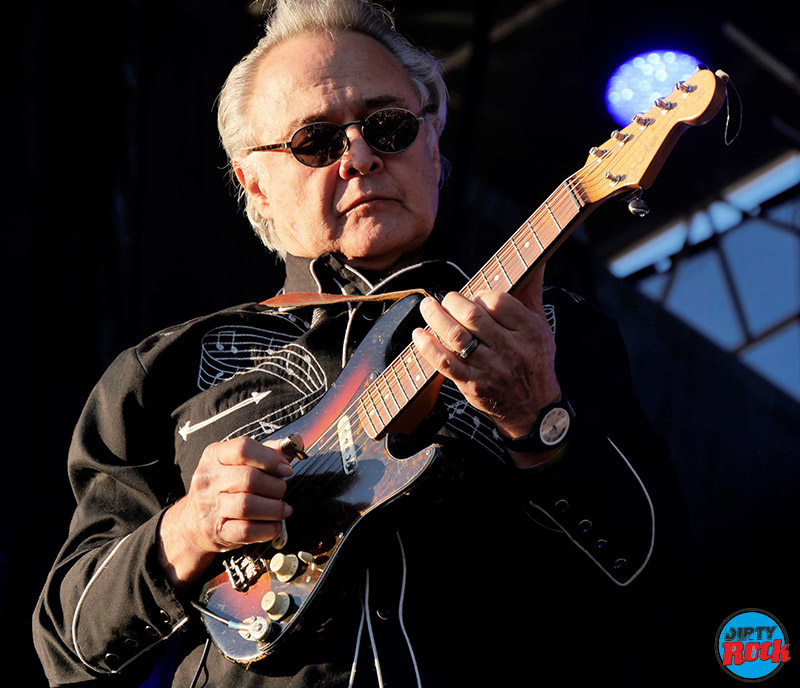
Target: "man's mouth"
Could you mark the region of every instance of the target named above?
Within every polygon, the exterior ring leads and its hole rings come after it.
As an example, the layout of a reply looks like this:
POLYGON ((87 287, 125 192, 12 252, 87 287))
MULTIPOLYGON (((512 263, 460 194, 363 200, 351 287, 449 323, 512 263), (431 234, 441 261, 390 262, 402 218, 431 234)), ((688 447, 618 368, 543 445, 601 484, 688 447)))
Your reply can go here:
POLYGON ((374 196, 368 196, 362 197, 348 204, 340 214, 344 215, 358 209, 382 202, 399 202, 398 199, 387 196, 376 195, 374 196))

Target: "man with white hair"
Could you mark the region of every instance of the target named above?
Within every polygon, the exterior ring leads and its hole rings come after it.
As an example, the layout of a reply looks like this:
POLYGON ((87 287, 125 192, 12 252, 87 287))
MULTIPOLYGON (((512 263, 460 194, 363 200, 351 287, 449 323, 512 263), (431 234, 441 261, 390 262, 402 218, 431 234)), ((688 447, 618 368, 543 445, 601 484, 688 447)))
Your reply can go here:
MULTIPOLYGON (((635 618, 650 591, 667 583, 680 553, 679 510, 667 463, 632 397, 625 358, 613 325, 574 296, 543 286, 543 264, 533 269, 512 295, 490 288, 458 293, 465 276, 452 264, 424 260, 424 246, 434 226, 443 165, 438 143, 446 118, 446 92, 435 60, 396 33, 388 13, 365 0, 278 1, 259 46, 233 69, 219 100, 219 130, 252 225, 265 244, 285 258, 287 275, 280 303, 254 303, 215 313, 153 336, 118 358, 94 390, 76 431, 68 465, 78 503, 68 540, 53 569, 34 618, 36 645, 52 685, 82 682, 126 686, 143 680, 170 644, 175 686, 460 685, 498 679, 505 685, 572 685, 599 668, 585 643, 590 624, 635 618), (214 611, 200 592, 223 559, 234 584, 242 573, 232 551, 291 538, 313 500, 292 489, 316 439, 294 425, 321 401, 361 342, 370 342, 370 331, 386 302, 361 298, 413 288, 446 295, 421 299, 422 327, 407 327, 420 369, 445 382, 433 407, 410 423, 419 431, 408 442, 435 445, 460 467, 454 486, 387 506, 357 528, 323 586, 336 590, 336 604, 313 612, 322 621, 263 653, 272 636, 256 637, 251 623, 241 634, 258 657, 241 660, 211 629, 246 620, 214 611)), ((337 435, 345 474, 355 470, 357 456, 348 456, 347 427, 337 435)), ((300 566, 325 565, 319 554, 300 552, 300 566)), ((387 393, 379 403, 387 409, 404 405, 387 393)), ((396 395, 413 396, 417 389, 400 384, 396 395)), ((320 506, 317 522, 334 510, 320 506)))

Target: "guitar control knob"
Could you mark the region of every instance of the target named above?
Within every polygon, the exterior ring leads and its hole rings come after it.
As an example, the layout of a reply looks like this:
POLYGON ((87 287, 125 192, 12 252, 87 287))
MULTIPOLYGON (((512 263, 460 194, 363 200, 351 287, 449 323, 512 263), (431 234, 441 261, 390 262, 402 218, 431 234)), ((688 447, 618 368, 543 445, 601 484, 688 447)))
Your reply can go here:
POLYGON ((270 571, 275 574, 279 581, 286 582, 292 579, 299 569, 299 560, 297 556, 293 554, 285 555, 281 553, 277 553, 270 559, 270 571))
POLYGON ((297 555, 300 561, 307 565, 312 565, 315 563, 315 559, 314 555, 308 552, 304 551, 299 551, 297 555))
POLYGON ((286 615, 291 605, 291 598, 286 592, 280 592, 276 593, 271 591, 264 595, 261 602, 261 606, 271 620, 278 621, 286 615))

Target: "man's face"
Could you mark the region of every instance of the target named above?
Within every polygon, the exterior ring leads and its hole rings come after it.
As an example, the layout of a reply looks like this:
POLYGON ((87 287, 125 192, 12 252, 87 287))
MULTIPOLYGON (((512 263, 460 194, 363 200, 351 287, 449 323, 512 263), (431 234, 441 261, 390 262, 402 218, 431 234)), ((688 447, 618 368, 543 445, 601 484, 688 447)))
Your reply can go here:
MULTIPOLYGON (((311 168, 299 163, 289 151, 251 153, 246 165, 237 172, 265 218, 270 218, 283 249, 296 256, 315 257, 327 250, 357 268, 381 271, 402 263, 418 251, 432 229, 438 205, 439 155, 437 142, 426 119, 413 146, 398 154, 380 154, 368 146, 357 127, 347 128, 350 147, 341 160, 325 168, 311 168)), ((262 60, 253 97, 253 121, 260 145, 287 141, 300 126, 317 120, 340 124, 361 119, 382 107, 399 106, 420 115, 421 105, 414 87, 396 59, 381 44, 359 33, 343 32, 334 35, 310 34, 295 37, 275 47, 262 60)))

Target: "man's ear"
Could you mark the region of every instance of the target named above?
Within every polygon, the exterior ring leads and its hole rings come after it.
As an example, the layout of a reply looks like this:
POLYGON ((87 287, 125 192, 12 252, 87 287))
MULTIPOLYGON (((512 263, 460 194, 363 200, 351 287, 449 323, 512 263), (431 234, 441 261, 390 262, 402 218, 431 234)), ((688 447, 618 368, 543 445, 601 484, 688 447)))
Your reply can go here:
POLYGON ((251 167, 242 165, 238 162, 234 162, 233 167, 236 177, 247 195, 256 205, 260 214, 267 218, 268 215, 269 201, 257 174, 251 167))
POLYGON ((438 133, 437 134, 436 138, 428 144, 432 157, 434 169, 434 173, 436 177, 440 189, 444 181, 443 177, 444 171, 442 168, 442 159, 440 151, 438 133))

